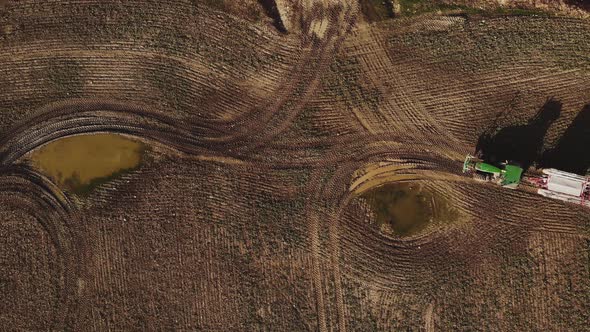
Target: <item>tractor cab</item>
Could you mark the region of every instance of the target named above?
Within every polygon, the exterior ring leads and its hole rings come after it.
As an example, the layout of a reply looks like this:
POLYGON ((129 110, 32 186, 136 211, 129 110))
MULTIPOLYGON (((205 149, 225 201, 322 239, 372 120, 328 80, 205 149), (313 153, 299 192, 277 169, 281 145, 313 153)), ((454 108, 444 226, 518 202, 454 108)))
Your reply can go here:
POLYGON ((475 179, 492 182, 504 187, 512 189, 516 189, 520 182, 523 171, 521 167, 513 163, 507 161, 498 165, 493 165, 473 156, 467 155, 463 165, 463 173, 471 173, 475 179))

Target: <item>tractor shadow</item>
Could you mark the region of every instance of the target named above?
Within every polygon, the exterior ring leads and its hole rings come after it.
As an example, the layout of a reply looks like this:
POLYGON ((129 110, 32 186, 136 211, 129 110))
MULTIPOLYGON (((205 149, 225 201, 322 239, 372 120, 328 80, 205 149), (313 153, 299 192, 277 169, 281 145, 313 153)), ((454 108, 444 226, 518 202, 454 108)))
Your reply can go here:
POLYGON ((587 145, 590 140, 590 104, 587 104, 578 114, 559 140, 555 148, 547 150, 543 155, 539 163, 541 167, 548 168, 553 168, 582 175, 586 175, 587 171, 590 166, 590 155, 587 149, 587 145))
POLYGON ((489 131, 485 132, 479 137, 476 149, 477 155, 488 163, 497 164, 505 161, 509 161, 517 164, 526 170, 536 161, 540 158, 546 133, 553 122, 559 118, 562 108, 562 103, 556 100, 551 98, 542 106, 534 117, 529 120, 527 124, 504 127, 500 129, 494 128, 489 131))

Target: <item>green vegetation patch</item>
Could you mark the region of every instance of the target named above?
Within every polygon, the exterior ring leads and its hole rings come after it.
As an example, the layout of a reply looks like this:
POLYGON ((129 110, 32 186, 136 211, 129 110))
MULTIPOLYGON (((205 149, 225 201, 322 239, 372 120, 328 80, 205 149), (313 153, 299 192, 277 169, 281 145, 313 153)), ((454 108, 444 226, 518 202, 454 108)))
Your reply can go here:
POLYGON ((590 44, 581 41, 580 36, 590 33, 590 26, 580 21, 564 21, 538 17, 533 19, 474 19, 452 26, 446 31, 418 31, 400 34, 393 34, 388 41, 388 47, 392 49, 408 49, 415 54, 419 54, 422 59, 432 65, 470 73, 488 70, 496 70, 506 65, 508 59, 532 59, 545 62, 547 67, 556 66, 564 69, 585 68, 590 68, 590 57, 582 55, 589 54, 590 44), (567 28, 562 28, 562 24, 567 24, 567 28))
POLYGON ((487 17, 506 16, 553 16, 552 13, 539 9, 510 8, 502 7, 477 8, 462 4, 455 4, 438 0, 360 0, 360 5, 362 13, 369 22, 376 22, 385 20, 396 17, 406 17, 432 13, 483 16, 487 17))
POLYGON ((530 16, 534 15, 543 16, 550 16, 551 13, 538 9, 505 8, 505 7, 488 8, 482 9, 460 4, 451 4, 430 0, 399 0, 400 10, 400 15, 405 16, 413 16, 428 13, 439 12, 446 13, 455 12, 459 14, 477 15, 486 16, 530 16))

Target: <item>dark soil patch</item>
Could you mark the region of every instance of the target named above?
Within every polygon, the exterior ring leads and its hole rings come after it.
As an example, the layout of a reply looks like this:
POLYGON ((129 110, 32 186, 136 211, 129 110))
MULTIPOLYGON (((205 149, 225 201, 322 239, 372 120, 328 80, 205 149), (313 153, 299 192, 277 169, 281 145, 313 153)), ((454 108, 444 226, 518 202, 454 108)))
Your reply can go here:
POLYGON ((361 10, 367 21, 372 22, 380 21, 395 17, 394 16, 393 5, 391 0, 361 0, 360 2, 361 10))

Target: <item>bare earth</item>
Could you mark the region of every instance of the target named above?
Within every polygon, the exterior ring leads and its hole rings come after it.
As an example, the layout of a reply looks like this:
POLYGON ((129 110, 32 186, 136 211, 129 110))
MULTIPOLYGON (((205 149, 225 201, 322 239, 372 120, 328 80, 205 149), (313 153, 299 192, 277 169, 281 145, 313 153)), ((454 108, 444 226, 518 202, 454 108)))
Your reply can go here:
MULTIPOLYGON (((5 330, 52 331, 166 330, 229 331, 590 331, 590 210, 521 191, 511 191, 461 176, 463 157, 474 150, 479 136, 491 127, 524 123, 552 97, 562 103, 561 115, 547 132, 546 147, 553 147, 578 113, 590 102, 590 22, 578 7, 543 8, 553 15, 490 15, 480 12, 433 12, 369 21, 356 0, 322 0, 232 1, 58 1, 24 0, 0 5, 0 295, 0 327, 5 330), (84 197, 61 189, 26 160, 30 152, 56 139, 89 133, 121 133, 151 146, 139 167, 99 186, 84 197), (401 181, 416 183, 454 207, 457 215, 449 221, 436 223, 409 237, 397 237, 381 230, 360 195, 380 186, 401 181)), ((477 6, 466 1, 453 1, 460 5, 477 6)))

